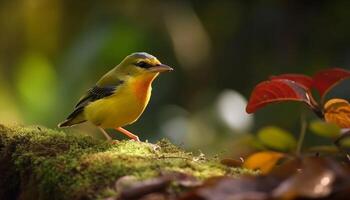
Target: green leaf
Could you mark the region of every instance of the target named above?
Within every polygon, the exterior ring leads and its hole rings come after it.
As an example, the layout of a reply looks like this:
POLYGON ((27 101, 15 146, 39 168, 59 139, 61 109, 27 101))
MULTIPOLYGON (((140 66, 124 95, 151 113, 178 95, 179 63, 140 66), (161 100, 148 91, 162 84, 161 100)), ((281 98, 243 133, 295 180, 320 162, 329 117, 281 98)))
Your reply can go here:
POLYGON ((350 150, 350 132, 346 132, 341 135, 341 136, 337 138, 335 142, 336 146, 343 150, 343 151, 345 150, 348 154, 350 150))
POLYGON ((344 139, 339 142, 341 143, 339 143, 341 147, 348 148, 350 148, 350 138, 348 137, 346 138, 344 138, 344 139))
POLYGON ((289 151, 295 149, 296 145, 296 141, 292 134, 284 130, 277 127, 269 126, 264 128, 263 128, 258 132, 257 136, 260 141, 266 146, 273 149, 283 151, 289 151))
POLYGON ((331 145, 320 145, 318 146, 313 146, 307 149, 309 153, 310 152, 317 153, 321 153, 334 154, 339 153, 339 148, 335 147, 337 146, 331 145))
POLYGON ((311 131, 315 134, 324 137, 333 138, 339 136, 340 132, 340 128, 337 125, 318 120, 314 120, 316 121, 312 121, 309 126, 310 131, 311 131))

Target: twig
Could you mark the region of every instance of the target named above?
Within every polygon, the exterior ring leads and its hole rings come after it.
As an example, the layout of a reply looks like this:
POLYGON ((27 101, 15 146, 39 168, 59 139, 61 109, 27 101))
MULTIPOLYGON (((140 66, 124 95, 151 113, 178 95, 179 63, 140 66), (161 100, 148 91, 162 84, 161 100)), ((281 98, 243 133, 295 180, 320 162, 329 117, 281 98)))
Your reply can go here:
POLYGON ((296 151, 296 155, 299 156, 301 155, 302 146, 304 141, 305 136, 307 127, 307 123, 306 119, 305 114, 306 113, 302 112, 301 117, 301 128, 299 137, 296 151))
POLYGON ((159 156, 154 158, 159 159, 180 159, 189 160, 193 161, 193 158, 186 157, 176 156, 159 156))

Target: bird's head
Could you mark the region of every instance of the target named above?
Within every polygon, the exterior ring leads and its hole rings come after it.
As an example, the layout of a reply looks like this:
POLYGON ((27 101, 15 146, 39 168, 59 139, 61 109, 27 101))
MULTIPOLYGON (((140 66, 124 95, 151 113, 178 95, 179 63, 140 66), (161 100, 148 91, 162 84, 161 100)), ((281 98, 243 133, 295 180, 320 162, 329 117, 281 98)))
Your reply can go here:
POLYGON ((123 72, 126 73, 131 76, 140 76, 148 74, 152 74, 156 75, 159 73, 164 72, 168 72, 173 70, 172 68, 166 65, 161 63, 156 57, 144 52, 136 53, 134 53, 128 56, 118 65, 118 69, 123 72))

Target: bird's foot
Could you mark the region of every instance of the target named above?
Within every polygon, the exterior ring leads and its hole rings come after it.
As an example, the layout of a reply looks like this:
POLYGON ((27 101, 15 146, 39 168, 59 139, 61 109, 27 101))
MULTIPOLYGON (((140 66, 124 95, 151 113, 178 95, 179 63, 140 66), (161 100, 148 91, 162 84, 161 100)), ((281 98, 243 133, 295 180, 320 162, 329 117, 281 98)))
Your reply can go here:
POLYGON ((112 137, 109 136, 109 135, 103 128, 99 127, 99 129, 102 133, 106 139, 106 140, 111 141, 112 141, 112 137))
POLYGON ((134 137, 131 138, 132 141, 141 142, 138 136, 136 136, 134 137))
POLYGON ((115 128, 116 130, 127 136, 132 140, 139 142, 140 142, 140 140, 138 136, 125 129, 121 127, 117 127, 119 128, 115 128))

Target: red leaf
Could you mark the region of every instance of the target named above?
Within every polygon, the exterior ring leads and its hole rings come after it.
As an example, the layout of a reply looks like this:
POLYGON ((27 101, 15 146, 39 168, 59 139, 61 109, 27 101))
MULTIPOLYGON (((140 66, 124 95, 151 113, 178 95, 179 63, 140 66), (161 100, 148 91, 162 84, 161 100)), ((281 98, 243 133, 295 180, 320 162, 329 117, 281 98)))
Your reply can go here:
POLYGON ((328 69, 320 71, 313 76, 313 87, 315 87, 319 93, 321 97, 321 98, 328 93, 329 90, 335 86, 341 81, 345 79, 350 77, 350 71, 339 68, 330 68, 332 69, 328 69))
POLYGON ((293 81, 284 79, 267 81, 262 82, 255 87, 252 93, 246 108, 246 113, 252 113, 268 104, 273 103, 284 101, 299 101, 304 102, 310 105, 310 98, 308 92, 304 87, 297 83, 293 81))
POLYGON ((285 79, 290 80, 296 82, 305 87, 305 88, 310 90, 312 86, 313 82, 312 78, 308 76, 300 74, 280 74, 282 75, 272 76, 271 75, 270 80, 278 80, 285 79))

